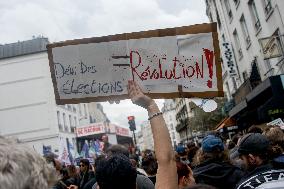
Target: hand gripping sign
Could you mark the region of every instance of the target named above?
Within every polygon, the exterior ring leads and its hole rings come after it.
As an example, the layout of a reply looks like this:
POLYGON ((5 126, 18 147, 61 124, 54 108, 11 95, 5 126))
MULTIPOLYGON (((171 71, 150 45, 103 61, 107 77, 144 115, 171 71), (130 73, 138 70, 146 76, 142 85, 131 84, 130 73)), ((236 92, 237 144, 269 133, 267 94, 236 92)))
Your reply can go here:
POLYGON ((217 34, 217 28, 216 23, 212 23, 166 29, 163 29, 132 33, 121 34, 108 36, 74 40, 50 44, 47 46, 51 72, 57 104, 76 103, 96 101, 117 100, 127 99, 127 80, 133 80, 137 81, 145 93, 153 98, 201 97, 202 98, 209 98, 217 96, 223 96, 220 56, 217 34))

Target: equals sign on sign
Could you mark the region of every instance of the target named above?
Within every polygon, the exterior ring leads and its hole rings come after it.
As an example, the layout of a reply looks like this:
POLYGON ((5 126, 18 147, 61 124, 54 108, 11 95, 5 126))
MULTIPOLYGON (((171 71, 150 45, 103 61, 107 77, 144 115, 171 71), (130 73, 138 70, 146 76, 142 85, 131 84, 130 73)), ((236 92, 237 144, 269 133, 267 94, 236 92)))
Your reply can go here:
MULTIPOLYGON (((112 56, 113 59, 126 59, 131 58, 127 55, 123 55, 125 56, 112 56)), ((113 66, 116 66, 121 67, 126 66, 130 67, 130 64, 113 64, 113 66)))

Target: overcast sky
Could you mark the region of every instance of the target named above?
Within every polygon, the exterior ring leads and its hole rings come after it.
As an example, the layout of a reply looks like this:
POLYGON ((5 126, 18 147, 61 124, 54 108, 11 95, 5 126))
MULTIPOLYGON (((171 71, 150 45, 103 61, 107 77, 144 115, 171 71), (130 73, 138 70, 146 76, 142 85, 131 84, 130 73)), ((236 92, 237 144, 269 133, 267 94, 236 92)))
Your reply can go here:
MULTIPOLYGON (((96 37, 120 33, 142 31, 152 29, 157 29, 204 23, 209 22, 206 13, 205 0, 47 0, 43 1, 39 0, 0 0, 0 44, 11 43, 13 42, 27 40, 41 35, 49 38, 49 42, 54 42, 87 37, 96 37)), ((147 120, 147 114, 145 110, 134 105, 129 100, 125 100, 118 105, 103 103, 104 109, 110 120, 115 123, 124 126, 128 126, 127 120, 127 116, 134 114, 138 127, 142 121, 147 120)), ((160 107, 162 106, 162 100, 158 100, 160 107)))

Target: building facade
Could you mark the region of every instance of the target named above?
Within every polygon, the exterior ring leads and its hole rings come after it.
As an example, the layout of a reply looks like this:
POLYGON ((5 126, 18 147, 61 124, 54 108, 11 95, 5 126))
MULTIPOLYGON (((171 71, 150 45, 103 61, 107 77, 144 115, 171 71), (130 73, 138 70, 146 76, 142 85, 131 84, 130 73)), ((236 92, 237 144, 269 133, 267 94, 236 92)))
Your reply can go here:
POLYGON ((284 47, 283 43, 284 37, 284 14, 282 10, 284 9, 284 1, 280 0, 219 0, 206 0, 206 12, 211 22, 217 22, 218 28, 219 43, 221 51, 223 79, 224 90, 227 98, 233 102, 229 109, 229 116, 235 120, 240 128, 245 129, 252 125, 263 124, 271 121, 277 118, 284 118, 284 105, 283 100, 284 92, 283 88, 284 84, 283 80, 284 76, 284 47))
POLYGON ((146 149, 154 150, 154 145, 153 136, 150 123, 149 121, 146 121, 141 124, 141 133, 142 134, 138 135, 138 138, 142 136, 143 138, 143 140, 139 139, 141 141, 139 142, 141 146, 139 146, 142 151, 146 149))
POLYGON ((162 110, 166 125, 169 131, 173 147, 177 146, 180 141, 180 137, 176 130, 177 123, 176 118, 176 113, 174 100, 170 99, 165 99, 165 101, 162 110))
MULTIPOLYGON (((73 145, 76 152, 76 141, 75 128, 81 125, 90 123, 89 105, 85 104, 71 105, 73 104, 61 105, 56 105, 53 84, 51 78, 46 46, 48 43, 48 38, 37 38, 27 41, 19 42, 0 46, 0 117, 1 121, 0 130, 0 135, 17 138, 22 142, 26 143, 42 154, 44 147, 56 153, 60 151, 59 146, 60 140, 73 145)), ((96 115, 101 113, 94 114, 100 112, 102 108, 92 110, 92 120, 94 120, 96 115)), ((98 120, 105 119, 101 115, 98 120)))
POLYGON ((190 100, 187 98, 178 98, 173 100, 176 105, 176 119, 177 123, 176 130, 179 134, 180 136, 180 142, 185 143, 187 143, 192 136, 192 132, 189 121, 189 118, 193 116, 193 114, 189 105, 190 100))
POLYGON ((232 96, 241 85, 249 78, 252 68, 251 64, 256 63, 262 81, 271 76, 284 73, 283 58, 283 52, 284 16, 283 12, 284 4, 283 0, 221 0, 206 0, 206 4, 207 8, 206 12, 211 22, 217 22, 218 26, 218 32, 222 58, 223 62, 223 81, 225 91, 228 99, 232 99, 232 96), (269 52, 273 54, 274 58, 266 59, 269 52), (266 41, 263 39, 274 36, 274 38, 270 38, 266 41), (266 46, 263 51, 262 45, 266 46), (276 52, 279 56, 274 56, 276 52))

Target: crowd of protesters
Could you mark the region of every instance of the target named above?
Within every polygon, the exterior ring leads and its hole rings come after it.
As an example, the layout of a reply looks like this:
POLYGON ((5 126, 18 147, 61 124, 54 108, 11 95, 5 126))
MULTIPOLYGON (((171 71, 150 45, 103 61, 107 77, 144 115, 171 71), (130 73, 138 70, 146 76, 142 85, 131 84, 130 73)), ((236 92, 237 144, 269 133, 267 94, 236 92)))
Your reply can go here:
POLYGON ((184 145, 179 145, 173 149, 165 122, 157 105, 151 98, 143 94, 139 86, 135 82, 129 81, 129 96, 135 104, 147 109, 154 140, 154 151, 146 150, 139 154, 131 153, 125 146, 108 144, 104 151, 105 153, 95 158, 93 166, 88 159, 81 159, 79 166, 72 165, 64 166, 52 155, 43 157, 17 141, 0 137, 0 189, 33 189, 37 188, 44 189, 155 189, 212 189, 216 188, 225 189, 284 188, 284 132, 278 127, 268 127, 264 130, 255 127, 250 129, 247 134, 237 134, 230 140, 225 140, 217 132, 213 132, 204 137, 200 145, 191 141, 184 145))

